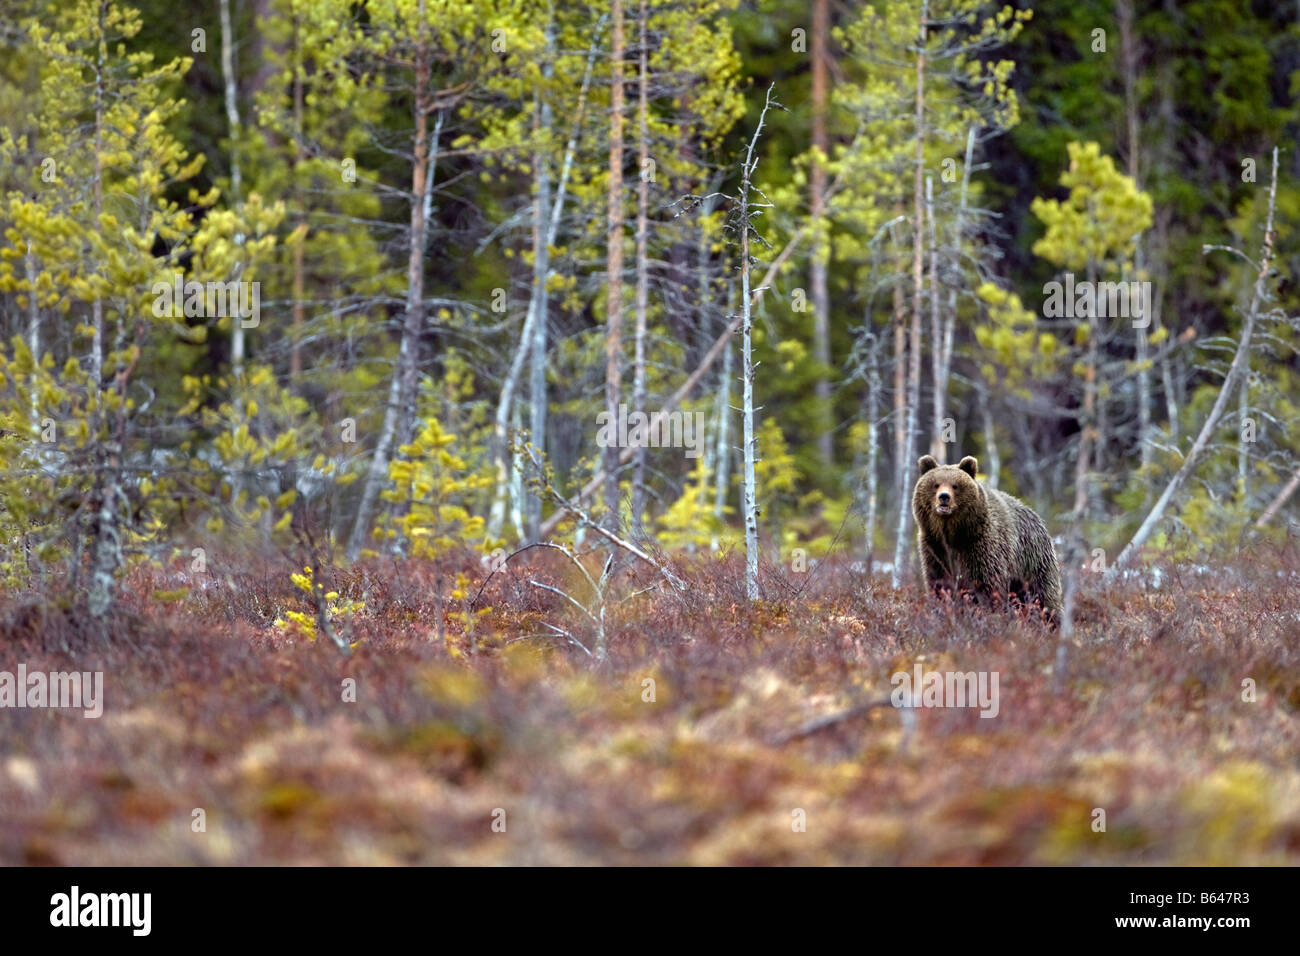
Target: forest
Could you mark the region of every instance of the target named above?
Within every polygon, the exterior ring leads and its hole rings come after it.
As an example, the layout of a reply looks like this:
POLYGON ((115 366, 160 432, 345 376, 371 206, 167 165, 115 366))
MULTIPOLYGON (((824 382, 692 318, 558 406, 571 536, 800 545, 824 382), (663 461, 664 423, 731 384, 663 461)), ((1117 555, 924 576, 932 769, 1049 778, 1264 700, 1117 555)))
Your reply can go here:
POLYGON ((1282 864, 1300 862, 1300 159, 1300 18, 1294 5, 1241 0, 603 0, 0 0, 0 865, 1282 864), (1064 606, 1054 621, 925 587, 913 499, 924 457, 978 460, 978 487, 1012 494, 1043 519, 1059 564, 1064 606))

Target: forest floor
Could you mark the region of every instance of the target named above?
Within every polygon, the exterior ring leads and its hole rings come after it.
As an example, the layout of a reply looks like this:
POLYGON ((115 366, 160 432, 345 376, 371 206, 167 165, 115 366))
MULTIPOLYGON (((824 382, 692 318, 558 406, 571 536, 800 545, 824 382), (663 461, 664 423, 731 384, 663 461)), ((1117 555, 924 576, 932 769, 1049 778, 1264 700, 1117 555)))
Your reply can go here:
POLYGON ((1065 678, 1054 675, 1058 636, 1030 620, 952 605, 832 560, 805 574, 768 568, 761 603, 745 600, 740 559, 674 559, 686 589, 656 588, 652 569, 626 567, 611 580, 605 617, 609 654, 603 665, 545 625, 563 629, 594 651, 595 625, 561 596, 529 583, 549 584, 588 602, 586 586, 561 554, 536 550, 515 558, 483 588, 469 639, 462 612, 488 576, 473 555, 443 565, 375 561, 325 575, 326 584, 365 606, 338 625, 353 653, 272 624, 288 610, 308 610, 287 562, 241 562, 239 572, 137 568, 127 577, 109 641, 85 634, 75 616, 29 594, 0 598, 0 671, 103 671, 103 716, 53 709, 0 709, 0 864, 1297 864, 1300 855, 1300 556, 1295 549, 1247 555, 1215 575, 1183 576, 1169 568, 1160 589, 1086 576, 1065 678), (875 707, 811 730, 814 721, 891 695, 891 674, 916 672, 997 673, 997 709, 875 707), (470 587, 444 604, 446 636, 438 642, 436 582, 460 571, 470 587), (195 585, 185 597, 173 594, 181 577, 195 585))

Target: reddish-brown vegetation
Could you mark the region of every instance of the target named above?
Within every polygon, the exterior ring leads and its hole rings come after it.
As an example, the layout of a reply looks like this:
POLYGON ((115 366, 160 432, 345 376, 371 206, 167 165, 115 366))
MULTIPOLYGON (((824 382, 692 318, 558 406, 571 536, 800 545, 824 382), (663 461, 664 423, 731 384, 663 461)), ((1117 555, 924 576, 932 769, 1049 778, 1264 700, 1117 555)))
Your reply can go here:
POLYGON ((416 563, 370 563, 328 575, 327 585, 366 607, 339 630, 356 645, 351 657, 271 626, 284 609, 307 609, 284 564, 215 569, 180 601, 157 600, 179 582, 177 573, 138 568, 128 579, 111 641, 80 633, 74 617, 30 596, 8 595, 0 609, 0 669, 105 671, 103 718, 53 710, 0 710, 0 864, 506 864, 1293 863, 1300 859, 1300 557, 1293 551, 1253 556, 1236 569, 1196 577, 1167 573, 1165 588, 1087 586, 1066 680, 1054 687, 1055 634, 1029 622, 931 600, 917 586, 898 593, 834 560, 803 576, 768 570, 764 603, 745 601, 739 560, 677 561, 688 592, 654 591, 617 603, 654 580, 633 567, 612 586, 607 614, 610 658, 603 664, 542 628, 546 620, 592 646, 591 624, 561 598, 527 584, 529 577, 580 594, 576 573, 559 554, 534 551, 516 558, 484 588, 471 648, 461 615, 486 576, 472 555, 444 568, 443 581, 462 571, 472 580, 466 599, 445 602, 447 643, 435 642, 434 568, 416 563), (889 694, 891 673, 923 667, 1000 673, 999 716, 983 720, 974 709, 901 712, 885 705, 798 736, 816 718, 889 694), (344 679, 356 679, 357 702, 342 701, 344 679), (191 830, 193 809, 205 810, 206 832, 191 830), (1256 702, 1242 700, 1245 678, 1258 685, 1256 702), (1105 833, 1092 828, 1097 807, 1106 811, 1105 833), (493 832, 495 811, 504 810, 505 832, 493 832))

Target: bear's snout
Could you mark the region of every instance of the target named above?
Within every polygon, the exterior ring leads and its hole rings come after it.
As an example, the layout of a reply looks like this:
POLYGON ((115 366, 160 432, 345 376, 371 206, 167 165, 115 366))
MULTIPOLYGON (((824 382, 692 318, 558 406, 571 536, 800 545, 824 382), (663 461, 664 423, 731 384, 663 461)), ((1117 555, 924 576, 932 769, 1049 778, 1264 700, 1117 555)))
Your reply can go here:
POLYGON ((949 514, 952 510, 952 495, 950 490, 946 487, 941 487, 937 494, 937 501, 936 510, 941 514, 949 514))

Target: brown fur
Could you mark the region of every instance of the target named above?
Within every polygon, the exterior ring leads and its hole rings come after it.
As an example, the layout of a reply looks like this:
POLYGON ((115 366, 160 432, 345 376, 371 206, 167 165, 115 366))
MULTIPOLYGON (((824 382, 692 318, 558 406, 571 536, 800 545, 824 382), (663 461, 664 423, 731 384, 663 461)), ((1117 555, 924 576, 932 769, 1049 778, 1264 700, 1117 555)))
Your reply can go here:
POLYGON ((978 462, 973 456, 964 457, 957 466, 939 464, 931 455, 920 458, 920 472, 913 499, 913 513, 918 527, 918 545, 925 584, 935 593, 969 594, 978 603, 995 607, 1039 603, 1047 619, 1054 624, 1062 611, 1062 591, 1059 565, 1044 522, 1032 509, 1013 497, 977 482, 978 462))

